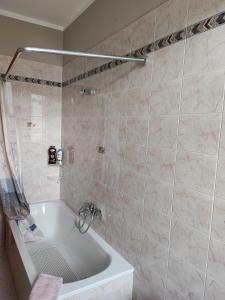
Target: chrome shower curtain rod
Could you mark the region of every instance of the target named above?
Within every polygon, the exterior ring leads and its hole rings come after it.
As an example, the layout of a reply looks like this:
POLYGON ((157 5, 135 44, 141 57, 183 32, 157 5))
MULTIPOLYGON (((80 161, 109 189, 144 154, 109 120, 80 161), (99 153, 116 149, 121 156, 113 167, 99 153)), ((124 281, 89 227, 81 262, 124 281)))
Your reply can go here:
POLYGON ((8 77, 10 71, 19 55, 23 53, 42 53, 60 55, 73 56, 80 57, 84 57, 102 59, 106 59, 115 60, 139 62, 146 63, 147 59, 145 58, 141 58, 125 56, 117 56, 109 55, 99 54, 84 52, 79 52, 69 51, 50 49, 43 48, 27 47, 21 47, 16 50, 16 51, 13 57, 5 74, 4 73, 4 77, 5 81, 8 77))

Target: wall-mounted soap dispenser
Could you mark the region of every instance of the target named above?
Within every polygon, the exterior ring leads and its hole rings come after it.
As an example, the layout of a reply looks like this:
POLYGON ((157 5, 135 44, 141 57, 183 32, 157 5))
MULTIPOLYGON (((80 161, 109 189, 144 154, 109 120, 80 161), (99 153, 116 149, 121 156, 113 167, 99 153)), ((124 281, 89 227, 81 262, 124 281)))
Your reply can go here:
POLYGON ((48 150, 48 164, 56 164, 56 150, 55 146, 50 146, 48 150))

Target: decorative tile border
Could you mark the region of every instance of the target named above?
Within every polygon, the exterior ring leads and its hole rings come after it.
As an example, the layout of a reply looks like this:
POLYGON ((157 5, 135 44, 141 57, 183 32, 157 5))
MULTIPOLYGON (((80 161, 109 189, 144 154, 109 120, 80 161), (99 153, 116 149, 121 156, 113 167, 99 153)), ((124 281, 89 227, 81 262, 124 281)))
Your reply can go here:
MULTIPOLYGON (((43 85, 57 87, 62 87, 62 83, 60 82, 53 81, 40 79, 30 77, 26 77, 15 75, 9 75, 8 78, 9 80, 22 82, 38 84, 39 85, 43 85)), ((4 80, 4 73, 0 73, 0 79, 4 80)))
MULTIPOLYGON (((204 20, 189 26, 179 31, 173 33, 163 38, 153 42, 132 52, 125 55, 124 56, 144 57, 150 53, 171 45, 183 40, 191 37, 200 33, 202 33, 222 25, 225 24, 225 12, 222 12, 215 15, 204 20)), ((48 80, 44 80, 30 77, 26 77, 15 75, 9 75, 9 80, 36 84, 57 87, 65 87, 70 85, 74 83, 85 79, 96 74, 99 74, 103 72, 111 69, 122 64, 127 63, 126 61, 116 60, 104 64, 90 70, 72 78, 63 82, 57 82, 48 80)), ((4 79, 4 74, 0 72, 0 79, 4 79)))
MULTIPOLYGON (((124 56, 144 57, 150 53, 171 45, 190 37, 207 31, 222 25, 225 24, 225 12, 222 12, 215 15, 204 20, 189 26, 179 31, 173 33, 163 38, 149 44, 134 51, 130 53, 124 56)), ((63 82, 62 85, 64 87, 68 86, 74 83, 82 80, 86 78, 113 68, 126 62, 119 60, 115 60, 104 64, 90 70, 63 82)))

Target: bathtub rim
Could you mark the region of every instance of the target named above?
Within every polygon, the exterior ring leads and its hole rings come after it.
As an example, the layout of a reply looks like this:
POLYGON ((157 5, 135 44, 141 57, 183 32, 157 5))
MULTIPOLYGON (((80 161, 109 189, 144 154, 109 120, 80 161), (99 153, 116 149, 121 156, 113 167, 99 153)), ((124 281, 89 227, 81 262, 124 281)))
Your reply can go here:
MULTIPOLYGON (((98 273, 87 278, 77 281, 63 284, 60 294, 60 299, 64 299, 64 298, 78 294, 84 291, 104 284, 120 277, 126 275, 130 274, 134 272, 133 266, 129 263, 114 249, 98 234, 91 228, 90 228, 87 234, 109 255, 109 265, 105 269, 98 273)), ((12 232, 13 236, 27 275, 31 287, 35 281, 37 277, 37 273, 34 266, 25 244, 22 239, 18 226, 14 220, 8 220, 9 225, 12 232)), ((70 207, 60 200, 52 200, 48 201, 41 201, 30 204, 31 208, 40 205, 55 204, 63 207, 70 216, 74 219, 77 217, 70 207)), ((74 229, 77 230, 75 226, 74 225, 74 229)))

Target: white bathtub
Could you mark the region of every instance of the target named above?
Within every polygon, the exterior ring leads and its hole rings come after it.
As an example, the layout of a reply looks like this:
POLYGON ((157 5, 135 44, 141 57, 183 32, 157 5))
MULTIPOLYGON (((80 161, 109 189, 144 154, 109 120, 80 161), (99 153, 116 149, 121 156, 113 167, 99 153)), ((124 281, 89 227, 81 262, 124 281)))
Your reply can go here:
MULTIPOLYGON (((91 229, 84 235, 80 234, 74 224, 76 216, 66 205, 61 202, 53 202, 39 203, 31 205, 31 212, 36 224, 44 235, 44 239, 40 241, 31 243, 24 243, 17 225, 15 221, 9 221, 9 225, 14 238, 17 249, 21 258, 28 282, 28 286, 32 286, 39 273, 46 273, 64 277, 64 282, 59 299, 82 299, 82 297, 76 298, 76 295, 84 295, 90 292, 91 289, 95 289, 95 295, 98 287, 105 286, 109 286, 110 282, 122 282, 126 283, 129 277, 129 289, 132 289, 131 282, 133 271, 133 267, 125 260, 97 234, 91 229)), ((15 257, 9 250, 9 254, 12 270, 14 269, 15 257)), ((130 299, 130 291, 127 291, 124 299, 130 299)), ((18 279, 18 269, 14 278, 18 279)), ((124 285, 120 287, 124 290, 124 285)), ((113 289, 109 293, 113 293, 113 289)), ((19 286, 22 286, 20 281, 19 286)), ((101 299, 104 299, 104 294, 101 299)))

